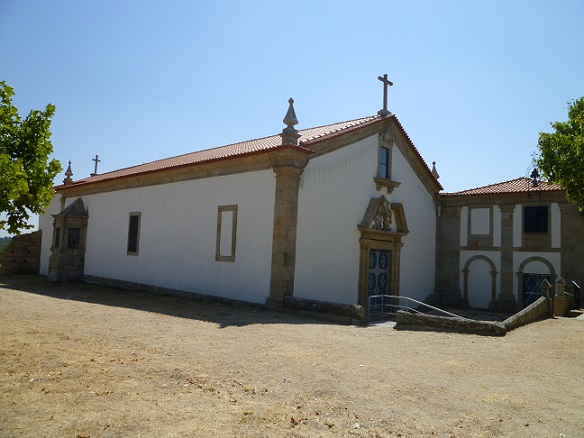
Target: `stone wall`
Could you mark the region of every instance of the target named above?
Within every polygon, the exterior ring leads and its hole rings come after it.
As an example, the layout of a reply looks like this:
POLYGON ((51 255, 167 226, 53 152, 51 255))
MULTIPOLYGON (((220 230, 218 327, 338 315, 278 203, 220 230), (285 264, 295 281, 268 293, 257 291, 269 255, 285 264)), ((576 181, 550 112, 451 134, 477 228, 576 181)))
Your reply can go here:
POLYGON ((541 297, 530 305, 519 312, 513 315, 501 323, 497 322, 462 319, 417 313, 416 314, 410 313, 400 310, 397 313, 395 329, 400 330, 414 330, 447 331, 492 336, 504 336, 507 332, 524 325, 534 322, 539 321, 551 316, 551 300, 544 297, 541 297))
POLYGON ((0 261, 0 275, 19 274, 38 274, 40 266, 41 242, 42 230, 31 233, 18 235, 13 237, 0 261))

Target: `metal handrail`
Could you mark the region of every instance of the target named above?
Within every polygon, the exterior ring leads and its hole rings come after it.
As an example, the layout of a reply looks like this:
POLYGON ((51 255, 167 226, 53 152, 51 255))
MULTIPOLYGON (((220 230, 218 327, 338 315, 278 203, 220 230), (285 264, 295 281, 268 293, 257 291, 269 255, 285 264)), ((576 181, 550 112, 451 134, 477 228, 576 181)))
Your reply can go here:
POLYGON ((447 316, 462 320, 467 320, 469 319, 461 316, 444 310, 431 305, 406 296, 386 295, 371 295, 369 298, 369 310, 377 307, 381 307, 381 311, 372 313, 368 312, 368 317, 379 315, 381 316, 386 315, 396 315, 397 311, 392 313, 385 308, 396 308, 399 310, 403 310, 416 313, 424 313, 417 309, 423 307, 447 316), (381 299, 382 303, 379 304, 371 302, 377 299, 381 299), (398 305, 389 301, 391 300, 395 300, 398 299, 398 305), (415 303, 416 308, 411 306, 410 303, 415 303), (401 304, 402 299, 406 301, 406 304, 401 304))

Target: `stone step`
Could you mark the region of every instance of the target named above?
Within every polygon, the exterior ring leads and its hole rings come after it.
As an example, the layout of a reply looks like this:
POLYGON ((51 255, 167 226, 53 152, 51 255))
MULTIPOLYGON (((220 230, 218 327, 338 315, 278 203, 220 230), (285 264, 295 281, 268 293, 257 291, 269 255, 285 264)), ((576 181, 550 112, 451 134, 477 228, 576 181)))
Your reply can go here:
POLYGON ((584 311, 579 309, 573 309, 568 312, 568 316, 574 318, 578 317, 582 315, 584 315, 584 311))

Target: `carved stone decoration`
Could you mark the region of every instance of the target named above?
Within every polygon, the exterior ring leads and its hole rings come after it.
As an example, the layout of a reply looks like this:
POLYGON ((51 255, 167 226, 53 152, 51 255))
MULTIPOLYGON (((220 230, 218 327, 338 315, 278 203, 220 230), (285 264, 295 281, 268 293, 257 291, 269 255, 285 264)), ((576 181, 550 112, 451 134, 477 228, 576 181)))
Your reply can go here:
POLYGON ((394 188, 399 187, 401 183, 396 181, 393 181, 387 178, 375 177, 373 179, 376 185, 376 190, 379 191, 384 187, 387 189, 387 193, 390 194, 393 192, 394 188))
POLYGON ((397 233, 404 235, 408 233, 407 225, 405 219, 405 215, 402 203, 391 204, 386 197, 383 195, 378 198, 371 198, 369 205, 361 222, 358 227, 361 231, 370 230, 374 230, 397 233))
POLYGON ((377 207, 377 212, 374 214, 373 219, 370 224, 370 228, 382 230, 391 231, 392 219, 391 207, 389 201, 385 197, 381 197, 377 207))

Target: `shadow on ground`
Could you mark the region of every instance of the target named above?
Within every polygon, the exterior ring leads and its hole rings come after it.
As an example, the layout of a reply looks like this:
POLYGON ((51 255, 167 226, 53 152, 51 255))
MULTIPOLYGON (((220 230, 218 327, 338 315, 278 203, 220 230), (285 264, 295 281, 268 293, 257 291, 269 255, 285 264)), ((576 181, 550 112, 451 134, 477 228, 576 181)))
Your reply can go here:
POLYGON ((304 315, 293 315, 268 309, 263 306, 249 303, 223 302, 212 298, 202 300, 137 291, 131 291, 82 283, 49 283, 46 277, 31 275, 10 275, 0 277, 0 288, 9 289, 46 296, 57 299, 83 302, 107 306, 119 307, 183 318, 215 323, 222 328, 234 326, 243 326, 257 324, 335 324, 332 322, 304 315))

